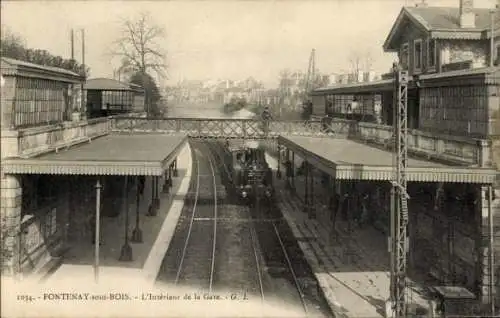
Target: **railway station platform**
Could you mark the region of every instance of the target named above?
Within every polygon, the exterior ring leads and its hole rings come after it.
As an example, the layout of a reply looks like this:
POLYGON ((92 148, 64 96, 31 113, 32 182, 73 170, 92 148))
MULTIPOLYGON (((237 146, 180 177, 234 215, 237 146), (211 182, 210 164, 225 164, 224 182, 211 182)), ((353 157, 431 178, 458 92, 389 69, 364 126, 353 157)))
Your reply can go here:
POLYGON ((178 174, 178 157, 187 144, 187 136, 183 134, 172 135, 125 133, 114 133, 85 141, 33 157, 9 157, 2 160, 2 172, 6 175, 5 179, 13 184, 12 192, 19 194, 18 199, 23 208, 15 220, 22 236, 22 244, 18 258, 19 276, 29 280, 47 276, 62 262, 91 266, 93 262, 93 246, 97 200, 97 193, 100 192, 101 235, 103 239, 101 250, 101 264, 106 267, 108 259, 120 259, 130 267, 137 265, 133 261, 146 257, 148 253, 128 248, 122 249, 114 243, 120 240, 125 247, 130 247, 130 243, 143 241, 145 246, 152 244, 150 235, 160 228, 158 221, 159 208, 165 209, 166 200, 161 201, 160 194, 170 192, 172 181, 178 174), (124 244, 125 229, 128 225, 128 244, 124 244), (150 228, 140 229, 143 225, 150 228), (132 231, 137 228, 143 231, 132 231))
MULTIPOLYGON (((299 198, 304 194, 300 183, 304 183, 303 177, 296 180, 298 192, 296 196, 291 194, 285 185, 285 179, 275 179, 275 185, 278 196, 279 206, 315 276, 322 291, 333 313, 340 317, 360 317, 367 318, 384 317, 385 303, 389 297, 389 288, 390 284, 387 242, 387 237, 372 228, 356 229, 349 234, 346 229, 348 228, 346 222, 338 222, 335 228, 331 228, 331 222, 323 218, 311 219, 302 211, 303 201, 299 198)), ((427 308, 429 303, 419 294, 419 288, 415 282, 411 295, 414 308, 418 307, 427 308)), ((278 162, 274 157, 268 156, 267 159, 273 169, 277 168, 278 162)), ((317 208, 319 215, 327 215, 322 210, 326 212, 326 207, 318 202, 317 208)), ((320 179, 316 178, 315 183, 320 184, 320 179)))
MULTIPOLYGON (((390 205, 390 183, 393 175, 392 152, 347 139, 289 137, 279 136, 278 147, 266 146, 269 154, 267 158, 273 168, 281 170, 281 179, 275 178, 280 207, 316 277, 333 311, 345 317, 384 317, 389 294, 390 278, 388 245, 390 205), (292 177, 288 175, 285 165, 286 160, 294 166, 292 177), (348 202, 346 211, 342 201, 348 202)), ((488 268, 477 262, 479 253, 484 253, 477 245, 480 238, 477 233, 484 230, 488 211, 488 201, 484 196, 486 186, 494 182, 495 171, 491 169, 453 165, 410 156, 408 166, 410 223, 409 262, 410 286, 407 297, 410 301, 409 309, 411 313, 425 316, 431 306, 426 287, 443 285, 463 288, 481 295, 477 288, 487 273, 478 274, 479 267, 485 272, 488 268), (472 206, 467 202, 470 193, 476 198, 472 206)))
MULTIPOLYGON (((173 178, 172 187, 169 193, 161 193, 157 216, 151 217, 145 215, 148 210, 148 201, 144 199, 139 208, 141 214, 140 221, 140 227, 143 233, 143 243, 131 243, 133 256, 131 261, 119 261, 120 251, 124 243, 124 230, 126 210, 115 218, 108 218, 104 217, 101 222, 100 271, 100 283, 113 283, 117 288, 117 278, 128 277, 123 283, 128 284, 133 279, 153 284, 160 269, 161 263, 168 247, 184 203, 184 198, 188 190, 192 169, 191 150, 188 144, 184 144, 178 155, 178 177, 173 178)), ((95 246, 89 241, 83 241, 77 246, 73 246, 65 255, 61 265, 49 276, 44 279, 45 284, 51 285, 72 277, 76 277, 83 282, 92 281, 94 276, 93 267, 95 246)), ((154 189, 150 180, 146 180, 143 196, 150 197, 154 189)), ((135 211, 135 200, 129 200, 129 212, 133 224, 136 217, 130 211, 135 211)), ((134 198, 133 190, 129 190, 129 197, 134 198)), ((130 236, 134 225, 130 225, 130 236)))

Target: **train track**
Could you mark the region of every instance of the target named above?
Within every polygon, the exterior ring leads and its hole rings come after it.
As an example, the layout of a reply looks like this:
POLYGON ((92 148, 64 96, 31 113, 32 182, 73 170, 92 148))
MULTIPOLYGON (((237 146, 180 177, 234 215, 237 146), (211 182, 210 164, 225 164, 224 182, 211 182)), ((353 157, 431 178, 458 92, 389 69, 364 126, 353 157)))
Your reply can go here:
MULTIPOLYGON (((235 219, 234 218, 228 219, 228 221, 237 222, 248 222, 248 230, 251 243, 252 250, 255 262, 258 283, 261 302, 264 303, 265 301, 264 286, 262 276, 262 272, 261 261, 259 256, 260 254, 258 250, 257 234, 255 233, 255 229, 252 223, 257 221, 251 217, 247 207, 244 207, 246 213, 248 217, 235 219)), ((230 171, 227 166, 226 162, 220 157, 218 157, 220 162, 222 166, 220 168, 226 175, 229 180, 232 181, 232 177, 230 171)), ((207 147, 211 156, 214 157, 214 151, 216 154, 218 150, 213 148, 210 142, 207 142, 207 147)))
MULTIPOLYGON (((251 217, 250 209, 246 207, 248 218, 233 220, 239 222, 247 222, 251 244, 255 260, 255 264, 259 283, 260 294, 262 303, 265 303, 265 296, 262 272, 261 260, 259 256, 258 245, 258 236, 255 229, 254 224, 258 224, 267 223, 271 225, 274 232, 275 236, 279 243, 280 248, 287 265, 287 269, 293 280, 301 305, 306 317, 309 316, 307 304, 301 287, 285 246, 275 223, 281 221, 280 219, 256 219, 251 217)), ((222 159, 221 161, 223 170, 228 176, 230 179, 230 172, 226 164, 222 159)), ((214 148, 209 146, 210 151, 213 157, 214 148)))
POLYGON ((213 220, 212 245, 211 254, 207 257, 204 247, 205 244, 192 239, 192 237, 205 241, 206 235, 193 235, 194 232, 203 234, 206 224, 195 222, 197 218, 198 203, 200 195, 200 154, 195 154, 196 168, 196 188, 194 196, 194 202, 192 208, 191 217, 184 245, 175 279, 176 286, 180 280, 192 282, 195 281, 197 286, 205 286, 207 283, 202 281, 206 278, 208 281, 208 291, 212 293, 214 275, 217 231, 217 189, 215 175, 212 160, 208 158, 211 171, 214 201, 213 206, 213 220), (189 254, 189 259, 196 259, 202 262, 193 262, 201 265, 206 258, 210 258, 210 268, 208 274, 208 278, 202 275, 203 271, 195 270, 187 271, 184 265, 186 258, 189 254), (188 274, 201 275, 194 279, 188 274))
POLYGON ((193 174, 188 196, 171 244, 162 264, 162 271, 157 280, 193 287, 205 293, 214 294, 231 290, 238 293, 244 291, 246 295, 260 301, 263 306, 272 305, 275 301, 284 302, 286 306, 296 306, 300 316, 312 317, 316 315, 314 298, 308 298, 310 287, 297 254, 281 214, 274 214, 279 210, 272 205, 271 214, 258 214, 248 206, 232 201, 230 192, 231 182, 224 176, 231 171, 230 162, 225 162, 217 151, 221 150, 215 141, 193 142, 193 174), (226 200, 225 193, 231 200, 226 200))
POLYGON ((287 262, 288 268, 293 278, 295 286, 296 287, 306 316, 308 316, 308 310, 306 302, 304 296, 304 294, 298 280, 287 252, 275 223, 272 223, 272 225, 279 242, 284 255, 287 262))

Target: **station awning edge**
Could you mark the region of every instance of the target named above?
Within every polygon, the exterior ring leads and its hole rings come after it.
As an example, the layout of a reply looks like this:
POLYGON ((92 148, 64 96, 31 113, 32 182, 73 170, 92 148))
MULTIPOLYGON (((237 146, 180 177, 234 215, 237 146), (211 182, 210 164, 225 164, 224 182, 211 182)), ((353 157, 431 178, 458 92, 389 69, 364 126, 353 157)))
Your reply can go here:
POLYGON ((150 176, 159 176, 163 175, 168 166, 174 161, 188 140, 186 135, 168 154, 163 160, 152 160, 146 156, 140 160, 61 160, 38 158, 31 158, 27 159, 19 158, 7 158, 2 160, 1 166, 3 174, 41 174, 64 175, 122 175, 137 176, 141 175, 150 176))
MULTIPOLYGON (((279 143, 288 147, 310 163, 318 169, 338 179, 347 180, 388 181, 393 180, 394 171, 392 166, 372 165, 349 163, 336 163, 304 148, 285 138, 278 138, 279 143)), ((497 171, 491 168, 464 167, 462 166, 449 166, 441 167, 437 165, 434 167, 430 161, 430 167, 407 167, 407 180, 411 182, 433 182, 491 184, 496 182, 496 177, 497 171)))

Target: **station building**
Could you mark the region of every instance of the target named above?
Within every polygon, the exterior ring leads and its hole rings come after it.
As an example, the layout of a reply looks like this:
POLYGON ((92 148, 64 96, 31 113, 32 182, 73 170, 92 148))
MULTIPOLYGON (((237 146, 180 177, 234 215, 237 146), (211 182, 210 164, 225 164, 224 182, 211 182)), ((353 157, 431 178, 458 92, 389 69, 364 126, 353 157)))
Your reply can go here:
MULTIPOLYGON (((411 268, 429 272, 438 284, 463 286, 488 303, 492 292, 499 303, 500 299, 499 281, 500 233, 500 188, 498 168, 500 163, 500 104, 499 31, 500 21, 499 10, 473 8, 473 1, 461 1, 458 8, 450 8, 422 6, 402 8, 383 45, 385 52, 397 52, 400 64, 409 73, 408 96, 408 149, 411 160, 427 160, 436 164, 425 163, 427 176, 415 177, 408 185, 409 194, 410 242, 409 262, 411 268), (479 182, 474 170, 478 168, 490 169, 491 177, 479 182), (465 168, 471 174, 463 180, 454 175, 465 168), (438 164, 444 164, 451 169, 449 174, 441 174, 438 164)), ((393 129, 395 110, 395 83, 391 73, 374 82, 336 85, 317 89, 312 92, 313 114, 321 118, 328 114, 333 122, 351 126, 349 134, 354 139, 389 151, 394 141, 393 129), (347 116, 347 107, 354 99, 359 106, 347 116), (378 102, 381 106, 377 112, 375 106, 378 102), (355 118, 355 123, 344 118, 355 118)), ((344 156, 336 150, 338 161, 332 160, 337 194, 342 195, 348 192, 358 194, 353 206, 361 207, 361 202, 368 198, 376 216, 372 224, 387 235, 390 216, 389 183, 375 182, 379 177, 366 166, 353 166, 350 177, 343 178, 338 167, 343 165, 344 156)), ((312 146, 283 139, 281 143, 291 150, 302 153, 306 160, 317 160, 310 154, 312 146)), ((412 170, 419 164, 415 161, 408 163, 412 170)), ((389 155, 387 165, 391 166, 389 155)), ((380 167, 373 170, 384 170, 380 167)))

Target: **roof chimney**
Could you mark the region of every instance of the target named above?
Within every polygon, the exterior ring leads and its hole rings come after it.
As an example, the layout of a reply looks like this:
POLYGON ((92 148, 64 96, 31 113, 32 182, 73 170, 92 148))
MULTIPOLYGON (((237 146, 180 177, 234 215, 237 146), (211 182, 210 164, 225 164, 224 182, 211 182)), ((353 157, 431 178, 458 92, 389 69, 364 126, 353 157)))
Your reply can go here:
POLYGON ((475 26, 475 14, 473 10, 473 0, 460 0, 459 15, 460 23, 460 27, 463 28, 474 28, 475 26))
POLYGON ((421 0, 421 1, 420 3, 416 3, 415 6, 418 7, 428 7, 428 5, 426 1, 427 0, 421 0))

